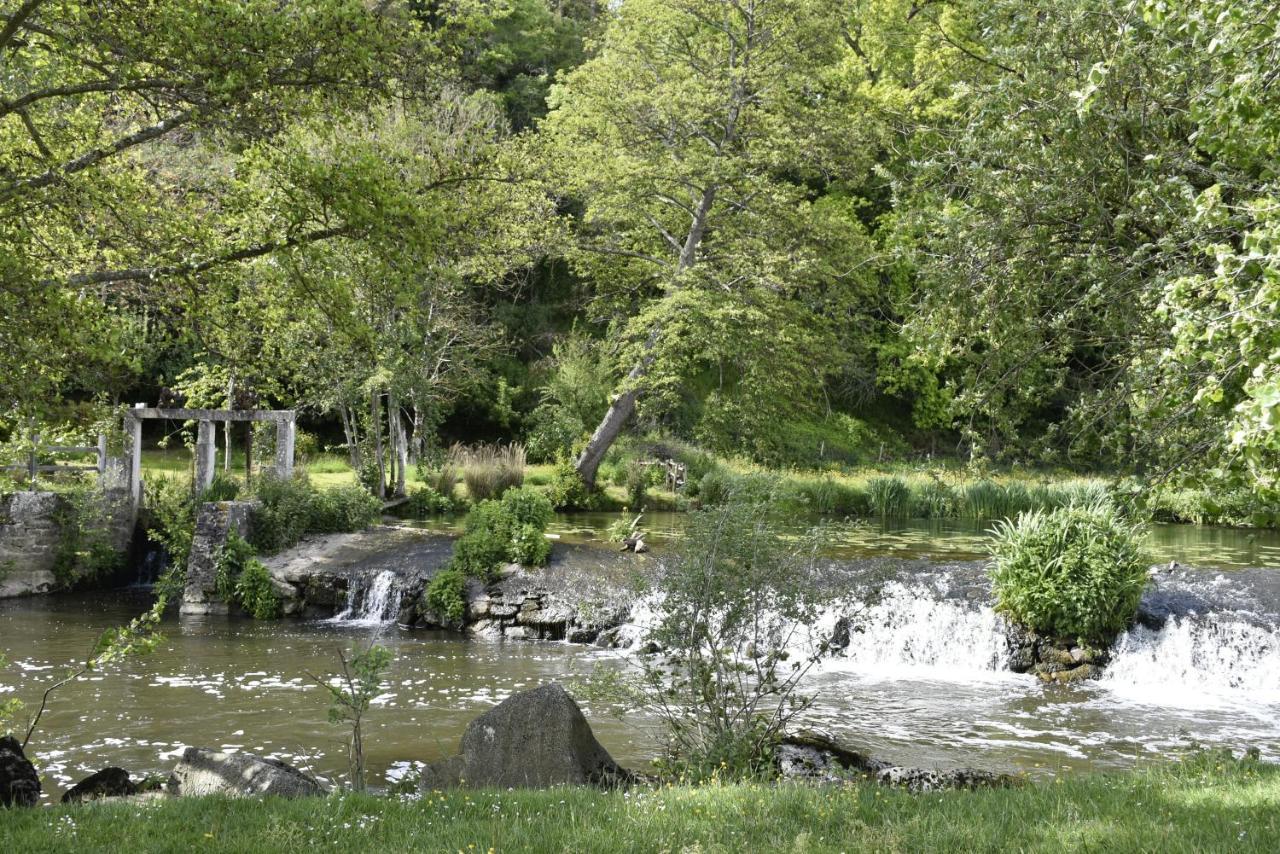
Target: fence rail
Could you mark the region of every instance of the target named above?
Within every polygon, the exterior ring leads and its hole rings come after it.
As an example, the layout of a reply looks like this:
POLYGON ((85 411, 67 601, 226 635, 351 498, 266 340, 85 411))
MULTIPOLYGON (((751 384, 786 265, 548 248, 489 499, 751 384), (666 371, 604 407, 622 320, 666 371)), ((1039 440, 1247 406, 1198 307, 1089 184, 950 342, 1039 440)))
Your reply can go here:
POLYGON ((100 435, 96 446, 40 445, 40 434, 32 432, 30 439, 32 448, 25 463, 0 466, 0 470, 27 472, 30 482, 30 487, 33 491, 37 488, 38 476, 42 473, 71 472, 87 471, 101 474, 105 473, 107 456, 107 441, 105 435, 100 435), (67 463, 57 464, 40 463, 40 457, 47 455, 69 454, 81 455, 91 453, 96 454, 96 462, 92 465, 67 463))

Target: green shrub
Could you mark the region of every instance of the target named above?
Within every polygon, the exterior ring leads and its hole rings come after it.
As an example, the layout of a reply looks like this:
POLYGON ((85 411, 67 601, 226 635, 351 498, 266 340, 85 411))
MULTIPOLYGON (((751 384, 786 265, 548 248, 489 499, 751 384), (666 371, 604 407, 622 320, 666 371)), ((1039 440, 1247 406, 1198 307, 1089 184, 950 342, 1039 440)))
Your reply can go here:
POLYGON ((304 475, 299 474, 288 480, 267 475, 259 480, 255 491, 260 504, 253 514, 250 539, 260 553, 270 554, 292 546, 309 534, 347 532, 360 530, 375 522, 381 511, 381 503, 362 488, 354 486, 339 487, 331 490, 317 490, 304 475))
POLYGON ((145 484, 145 527, 148 539, 162 547, 169 557, 172 576, 170 580, 179 586, 184 575, 194 534, 196 506, 189 484, 163 475, 150 477, 145 484))
POLYGON ((543 532, 554 517, 554 511, 551 501, 543 493, 529 487, 522 487, 508 492, 503 496, 501 503, 511 515, 516 525, 531 525, 543 532))
POLYGON ((232 478, 219 473, 214 477, 209 486, 200 497, 201 502, 211 502, 234 501, 240 493, 240 483, 232 478))
POLYGON ((1148 564, 1138 529, 1108 502, 1021 513, 1015 522, 999 521, 994 531, 992 580, 998 609, 1023 626, 1054 637, 1078 639, 1083 642, 1107 643, 1132 620, 1147 580, 1148 564))
POLYGON ((411 492, 401 511, 403 515, 415 519, 424 519, 431 516, 450 512, 454 506, 453 501, 438 492, 428 485, 411 492))
POLYGON ((252 545, 233 532, 224 544, 216 567, 215 586, 220 597, 229 604, 240 606, 255 619, 264 620, 279 616, 280 602, 272 584, 269 572, 265 565, 255 557, 256 553, 252 545))
POLYGON ((485 500, 474 506, 464 524, 464 532, 455 545, 450 566, 468 575, 489 581, 493 579, 498 568, 508 561, 530 566, 545 565, 550 556, 550 545, 543 534, 553 515, 550 499, 533 489, 524 487, 508 491, 501 501, 485 500))
POLYGON ((261 620, 272 619, 280 615, 280 602, 272 584, 269 572, 266 566, 256 558, 250 558, 241 572, 235 586, 236 596, 240 604, 254 619, 261 620))
POLYGON ((705 507, 709 507, 721 505, 728 501, 730 496, 736 485, 737 479, 731 472, 721 468, 714 468, 703 475, 696 491, 701 503, 705 507))
POLYGON ((449 623, 460 624, 464 620, 466 609, 465 591, 467 575, 460 568, 450 567, 438 572, 432 577, 425 590, 424 597, 426 604, 449 623))
POLYGON ((627 506, 635 510, 639 510, 643 508, 649 483, 649 471, 652 467, 643 465, 640 461, 632 460, 627 465, 625 469, 625 485, 627 506))
POLYGON ((572 461, 563 458, 555 464, 551 481, 545 493, 556 510, 595 510, 599 503, 597 495, 588 490, 578 473, 572 461))
POLYGON ((326 490, 315 490, 311 518, 307 526, 307 533, 335 533, 357 531, 369 526, 379 518, 381 511, 381 502, 358 486, 342 486, 326 490))
POLYGON ((551 550, 551 544, 544 534, 544 529, 535 525, 526 523, 518 526, 513 533, 507 556, 511 561, 527 566, 543 566, 549 561, 551 550))
POLYGON ((911 507, 911 492, 905 481, 896 477, 881 477, 868 480, 867 489, 872 513, 885 518, 906 518, 911 507))

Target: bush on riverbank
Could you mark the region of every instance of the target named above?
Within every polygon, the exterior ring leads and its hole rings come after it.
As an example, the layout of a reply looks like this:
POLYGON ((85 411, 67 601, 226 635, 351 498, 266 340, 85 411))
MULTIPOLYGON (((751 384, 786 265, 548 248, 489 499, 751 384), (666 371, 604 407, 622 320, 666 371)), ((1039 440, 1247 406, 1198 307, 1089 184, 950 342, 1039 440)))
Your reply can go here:
POLYGON ((490 580, 500 565, 509 561, 528 566, 544 566, 550 555, 550 544, 543 535, 553 515, 551 503, 545 495, 529 486, 506 491, 501 501, 488 500, 478 503, 467 516, 463 535, 455 544, 451 567, 462 571, 465 575, 490 580))
POLYGON ((1139 529, 1108 502, 1095 503, 1020 514, 1015 522, 997 522, 992 552, 994 559, 992 578, 998 609, 1027 629, 1056 638, 1077 638, 1082 642, 1107 643, 1132 621, 1147 580, 1148 565, 1139 529))
POLYGON ((363 529, 378 519, 381 508, 380 502, 363 489, 353 485, 324 490, 317 490, 303 474, 287 479, 265 476, 256 483, 255 496, 261 503, 252 516, 250 541, 262 554, 271 554, 293 546, 310 534, 351 532, 363 529))
POLYGON ((257 559, 254 547, 233 532, 228 537, 222 549, 216 569, 215 584, 219 596, 227 603, 239 605, 256 620, 272 619, 280 615, 280 601, 271 582, 270 574, 265 565, 257 559))
POLYGON ((502 791, 465 789, 385 797, 345 794, 327 798, 251 799, 198 798, 11 811, 0 822, 0 850, 207 851, 285 852, 386 850, 563 852, 746 851, 774 852, 989 851, 1057 852, 1087 849, 1166 852, 1280 850, 1280 767, 1209 754, 1179 763, 1164 763, 1125 773, 1076 775, 1064 770, 1052 781, 1011 788, 916 795, 871 784, 831 787, 750 784, 686 786, 606 792, 584 788, 502 791))

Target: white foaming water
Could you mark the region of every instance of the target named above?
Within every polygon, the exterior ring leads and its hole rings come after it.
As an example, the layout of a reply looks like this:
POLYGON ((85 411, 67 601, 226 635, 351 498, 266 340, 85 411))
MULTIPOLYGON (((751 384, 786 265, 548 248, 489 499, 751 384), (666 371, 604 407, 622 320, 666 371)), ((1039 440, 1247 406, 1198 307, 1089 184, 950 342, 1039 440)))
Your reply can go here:
POLYGON ((1004 634, 995 612, 988 605, 974 606, 962 600, 940 598, 937 591, 924 586, 893 582, 885 586, 879 599, 850 617, 850 643, 834 663, 841 668, 890 677, 901 677, 905 670, 928 670, 933 677, 968 679, 976 672, 993 673, 1007 670, 1007 653, 1004 634))
POLYGON ((1139 627, 1121 636, 1113 647, 1113 657, 1099 684, 1134 701, 1163 706, 1202 707, 1240 706, 1254 708, 1260 714, 1275 715, 1275 705, 1280 704, 1280 626, 1257 626, 1230 614, 1213 614, 1170 618, 1160 630, 1139 627))
POLYGON ((349 589, 346 607, 329 621, 353 625, 382 625, 395 622, 400 611, 403 594, 395 572, 385 570, 380 572, 370 581, 366 579, 354 579, 349 589))

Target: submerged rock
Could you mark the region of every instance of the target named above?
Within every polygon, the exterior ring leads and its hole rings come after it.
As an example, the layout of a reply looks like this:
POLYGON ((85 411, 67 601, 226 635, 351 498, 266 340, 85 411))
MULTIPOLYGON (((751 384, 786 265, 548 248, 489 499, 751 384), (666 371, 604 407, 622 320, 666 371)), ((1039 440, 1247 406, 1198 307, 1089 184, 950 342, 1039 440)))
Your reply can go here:
POLYGON ((785 778, 811 782, 840 783, 856 780, 869 780, 919 793, 947 789, 967 789, 1004 787, 1015 784, 1015 777, 972 769, 935 770, 897 766, 875 759, 841 744, 825 733, 806 731, 784 737, 775 750, 775 759, 780 775, 785 778))
POLYGON ((39 799, 41 791, 40 781, 33 765, 25 756, 21 743, 11 736, 0 737, 0 806, 35 806, 39 799))
POLYGON ((109 797, 123 797, 137 794, 140 788, 131 781, 129 772, 121 768, 112 766, 99 771, 79 782, 64 794, 61 800, 64 804, 88 801, 109 797))
POLYGON ((325 790, 321 784, 308 774, 281 761, 245 753, 228 753, 189 746, 184 752, 181 759, 169 778, 166 788, 170 795, 185 797, 209 795, 298 797, 324 794, 325 790))
POLYGON ((617 764, 595 737, 579 706, 561 686, 553 684, 514 694, 470 723, 464 732, 459 755, 428 766, 422 774, 422 785, 426 790, 457 786, 542 788, 560 785, 588 785, 611 787, 628 782, 633 775, 617 764))

